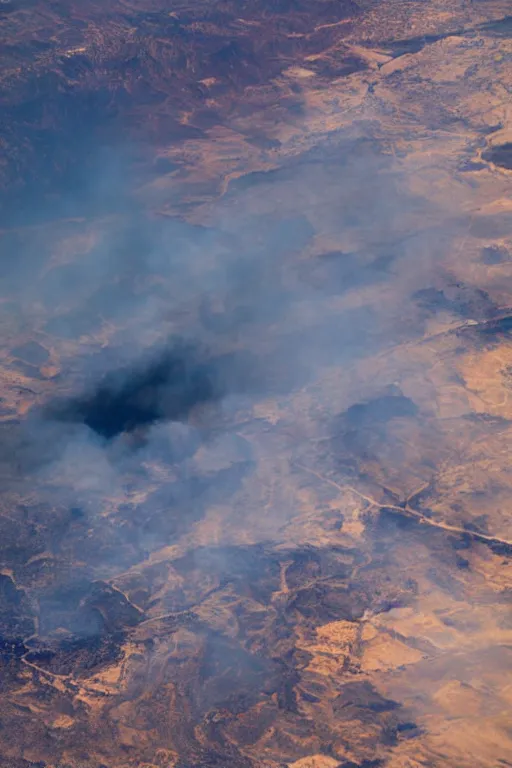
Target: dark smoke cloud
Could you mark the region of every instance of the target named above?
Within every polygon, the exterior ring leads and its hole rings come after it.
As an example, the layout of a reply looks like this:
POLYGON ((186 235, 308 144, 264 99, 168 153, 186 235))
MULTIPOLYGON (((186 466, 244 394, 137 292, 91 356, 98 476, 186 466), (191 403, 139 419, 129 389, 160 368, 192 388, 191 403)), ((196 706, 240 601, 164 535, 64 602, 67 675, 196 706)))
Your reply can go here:
POLYGON ((47 416, 58 421, 83 424, 101 437, 109 440, 123 433, 130 433, 141 427, 145 427, 163 421, 186 421, 194 406, 219 399, 222 395, 220 382, 212 366, 198 360, 196 352, 189 347, 162 350, 156 359, 150 359, 145 365, 122 371, 120 370, 107 374, 94 391, 87 395, 54 404, 47 409, 47 416))

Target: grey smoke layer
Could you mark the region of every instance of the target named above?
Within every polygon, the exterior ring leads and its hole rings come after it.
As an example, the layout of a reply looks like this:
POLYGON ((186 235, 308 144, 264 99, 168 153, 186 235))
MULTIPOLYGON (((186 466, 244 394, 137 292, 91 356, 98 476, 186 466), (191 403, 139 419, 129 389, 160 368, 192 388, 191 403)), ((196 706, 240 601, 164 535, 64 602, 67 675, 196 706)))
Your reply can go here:
MULTIPOLYGON (((159 548, 175 544, 216 504, 227 505, 260 460, 279 463, 283 447, 299 456, 314 438, 332 440, 333 432, 343 430, 346 444, 364 452, 368 434, 394 417, 415 416, 419 408, 396 387, 372 383, 373 406, 357 405, 337 420, 337 402, 317 402, 313 413, 296 415, 306 423, 304 442, 289 439, 283 423, 251 444, 240 432, 240 425, 255 420, 253 405, 270 398, 279 401, 315 384, 326 370, 346 369, 358 358, 409 338, 418 328, 403 322, 404 307, 388 316, 369 300, 338 303, 361 289, 394 283, 408 270, 411 287, 423 287, 427 258, 415 278, 415 258, 442 252, 453 233, 436 228, 432 206, 408 194, 404 180, 375 140, 341 139, 271 173, 253 174, 234 184, 223 201, 210 208, 204 227, 155 217, 123 192, 130 176, 113 163, 87 183, 91 202, 107 188, 120 190, 115 208, 77 222, 63 219, 70 206, 54 210, 54 224, 34 230, 9 230, 3 239, 10 266, 5 279, 12 296, 8 311, 14 338, 21 331, 58 357, 60 370, 50 384, 33 383, 41 389, 38 402, 21 422, 10 424, 11 442, 4 460, 15 467, 22 484, 36 488, 37 501, 53 511, 54 526, 45 528, 37 547, 65 551, 70 558, 88 564, 76 577, 79 581, 110 577, 159 548), (322 250, 317 243, 318 234, 347 242, 346 250, 322 250), (319 233, 312 222, 323 218, 324 231, 319 233)), ((275 537, 287 514, 285 507, 274 531, 255 536, 275 537)), ((38 512, 28 503, 29 524, 38 512)), ((253 526, 246 517, 240 525, 253 526)))

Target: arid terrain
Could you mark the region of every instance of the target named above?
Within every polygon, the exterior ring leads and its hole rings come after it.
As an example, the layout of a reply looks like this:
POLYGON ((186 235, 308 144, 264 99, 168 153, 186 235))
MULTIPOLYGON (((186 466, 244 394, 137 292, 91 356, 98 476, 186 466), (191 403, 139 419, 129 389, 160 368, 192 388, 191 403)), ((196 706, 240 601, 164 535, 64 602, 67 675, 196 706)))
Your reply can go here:
POLYGON ((0 768, 505 768, 512 765, 512 97, 512 19, 506 0, 253 0, 1 0, 0 243, 0 768))

